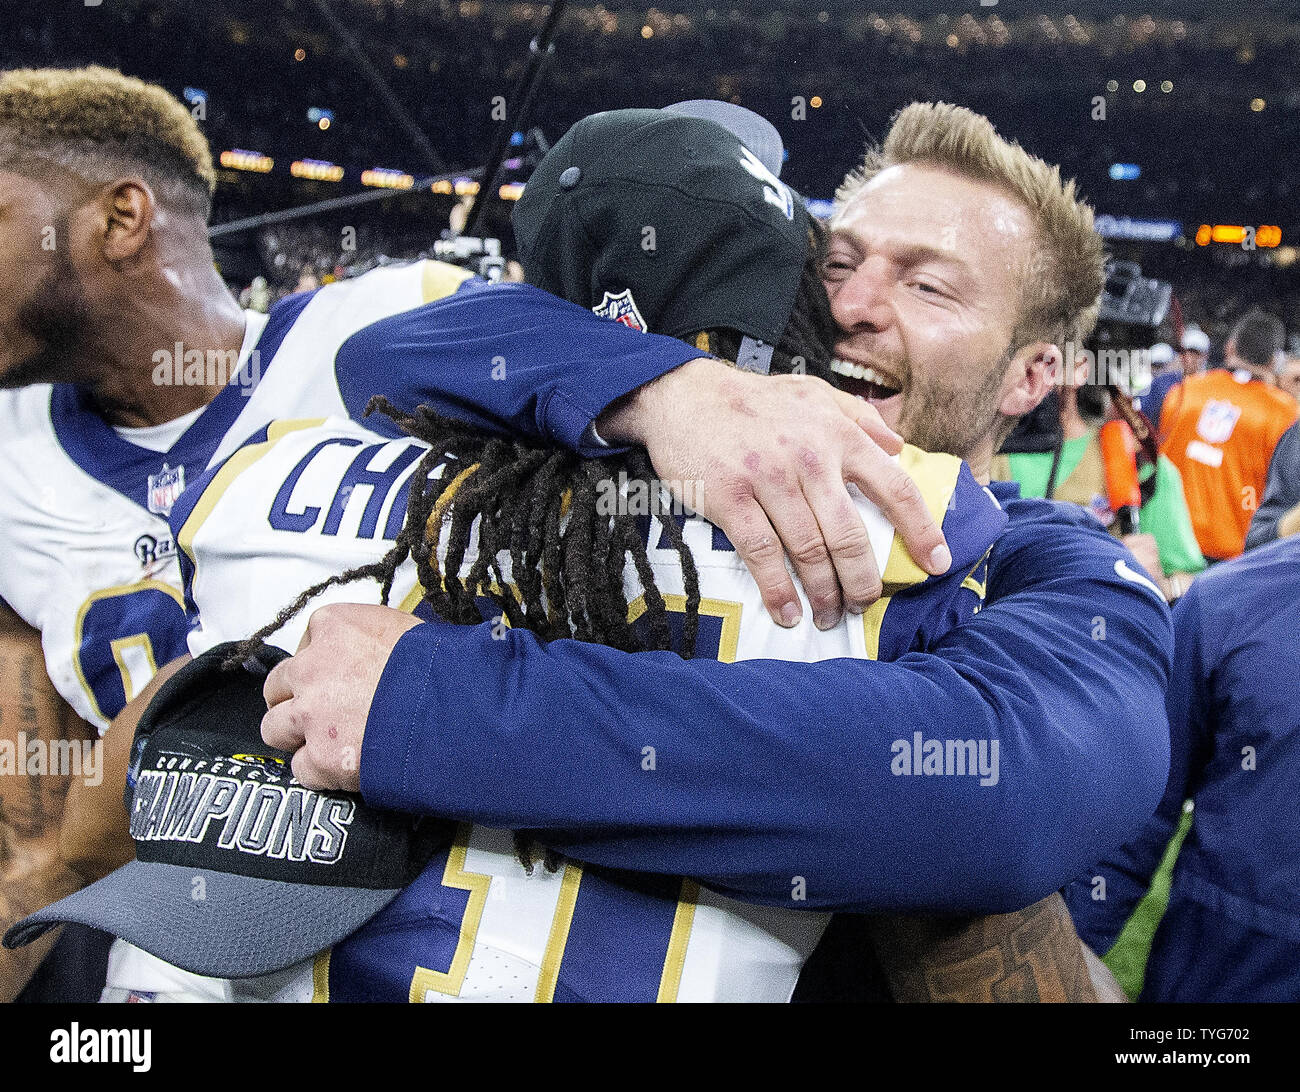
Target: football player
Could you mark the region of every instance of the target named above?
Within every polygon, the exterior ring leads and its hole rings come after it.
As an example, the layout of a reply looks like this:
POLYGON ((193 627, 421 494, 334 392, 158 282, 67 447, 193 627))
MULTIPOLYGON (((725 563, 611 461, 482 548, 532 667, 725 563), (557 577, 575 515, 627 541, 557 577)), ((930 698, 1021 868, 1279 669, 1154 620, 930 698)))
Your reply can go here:
MULTIPOLYGON (((205 228, 214 180, 210 150, 186 108, 161 89, 104 69, 8 71, 0 80, 0 441, 0 598, 22 622, 9 622, 18 656, 38 633, 53 688, 95 735, 185 644, 186 626, 175 547, 165 517, 187 484, 277 416, 357 416, 377 385, 407 410, 428 403, 491 429, 510 427, 597 454, 603 448, 588 434, 592 421, 613 399, 702 354, 676 340, 640 334, 526 285, 488 286, 456 268, 432 262, 389 268, 280 301, 267 316, 241 310, 215 270, 205 228), (618 393, 595 402, 575 377, 579 359, 596 363, 618 393)), ((811 385, 822 423, 843 417, 862 490, 876 497, 926 563, 943 539, 918 495, 899 491, 902 474, 870 436, 898 449, 870 407, 811 385)), ((54 869, 46 824, 30 830, 6 814, 9 849, 0 891, 26 905, 34 853, 54 869)), ((0 994, 13 997, 27 972, 0 968, 0 994)), ((7 672, 5 705, 23 701, 22 677, 7 672)), ((834 571, 826 564, 819 584, 838 603, 834 571)), ((744 517, 751 525, 763 510, 751 499, 744 517)), ((57 706, 41 716, 66 723, 57 706)), ((16 745, 19 721, 4 726, 16 745)))

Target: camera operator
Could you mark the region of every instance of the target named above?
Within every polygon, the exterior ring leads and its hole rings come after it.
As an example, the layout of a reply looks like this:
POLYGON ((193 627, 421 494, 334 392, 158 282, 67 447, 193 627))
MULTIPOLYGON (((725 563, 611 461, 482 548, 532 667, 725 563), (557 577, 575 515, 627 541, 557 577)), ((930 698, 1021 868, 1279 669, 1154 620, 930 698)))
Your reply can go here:
POLYGON ((1188 379, 1171 392, 1162 410, 1162 450, 1178 467, 1184 482, 1199 545, 1210 561, 1234 558, 1243 552, 1251 520, 1265 491, 1269 465, 1281 437, 1295 422, 1300 409, 1295 399, 1277 386, 1278 371, 1286 333, 1279 318, 1254 310, 1239 320, 1229 336, 1225 351, 1225 370, 1216 370, 1188 379))
POLYGON ((1022 495, 1067 501, 1085 509, 1131 550, 1170 601, 1177 599, 1206 564, 1197 544, 1178 471, 1170 460, 1157 453, 1149 421, 1140 415, 1121 386, 1135 377, 1112 373, 1113 361, 1138 360, 1167 313, 1172 294, 1169 285, 1142 277, 1137 265, 1113 262, 1108 269, 1097 332, 1069 370, 1062 369, 1063 383, 1011 434, 992 466, 993 479, 1019 482, 1022 495))
POLYGON ((1139 510, 1137 532, 1122 533, 1120 514, 1112 504, 1114 493, 1107 480, 1108 465, 1101 439, 1105 422, 1123 422, 1107 388, 1094 385, 1065 385, 1049 399, 1049 411, 1059 405, 1060 455, 1055 450, 1010 452, 996 458, 993 470, 995 479, 1018 481, 1023 496, 1047 497, 1080 505, 1123 541, 1172 602, 1207 565, 1198 547, 1177 468, 1162 454, 1154 465, 1148 462, 1139 470, 1142 500, 1139 510))

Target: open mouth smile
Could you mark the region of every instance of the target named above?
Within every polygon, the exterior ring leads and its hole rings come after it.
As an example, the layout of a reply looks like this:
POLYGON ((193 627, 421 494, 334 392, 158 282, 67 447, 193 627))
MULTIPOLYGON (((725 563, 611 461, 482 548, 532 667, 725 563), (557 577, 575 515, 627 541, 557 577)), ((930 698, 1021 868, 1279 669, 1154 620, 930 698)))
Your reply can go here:
POLYGON ((901 394, 901 383, 870 366, 835 358, 831 362, 831 370, 836 375, 839 387, 847 393, 871 402, 884 401, 901 394))

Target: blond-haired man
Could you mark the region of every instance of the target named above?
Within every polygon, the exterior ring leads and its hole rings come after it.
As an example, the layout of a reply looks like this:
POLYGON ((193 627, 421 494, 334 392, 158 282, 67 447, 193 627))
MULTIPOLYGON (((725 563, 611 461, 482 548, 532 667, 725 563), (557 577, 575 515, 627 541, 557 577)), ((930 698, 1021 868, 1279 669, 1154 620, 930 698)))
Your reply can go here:
MULTIPOLYGON (((948 914, 1004 912, 1036 902, 1142 826, 1165 785, 1169 741, 1163 699, 1170 663, 1170 620, 1161 595, 1124 548, 1075 510, 1017 497, 1015 486, 993 486, 1011 519, 990 553, 986 608, 939 641, 894 663, 728 664, 629 654, 559 640, 543 647, 526 634, 422 623, 382 607, 326 606, 312 617, 305 646, 268 677, 264 739, 287 750, 306 749, 313 782, 360 790, 374 804, 536 828, 561 851, 588 862, 691 875, 754 902, 948 914), (981 743, 1000 752, 1003 775, 983 785, 948 758, 981 743)), ((884 145, 841 191, 825 277, 842 335, 836 370, 907 439, 964 457, 986 481, 990 457, 1017 417, 1039 404, 1059 368, 1064 344, 1092 328, 1102 287, 1103 257, 1090 212, 1054 169, 999 137, 985 118, 949 104, 914 104, 900 113, 884 145)), ((645 444, 663 480, 695 478, 736 497, 809 490, 785 477, 781 453, 797 448, 817 490, 847 507, 837 440, 810 437, 774 384, 698 361, 649 384, 599 420, 606 439, 645 444)), ((989 933, 937 921, 934 934, 952 964, 987 962, 989 997, 1008 996, 1032 973, 991 953, 989 933)), ((843 547, 829 502, 821 532, 783 542, 793 557, 832 556, 843 547)))

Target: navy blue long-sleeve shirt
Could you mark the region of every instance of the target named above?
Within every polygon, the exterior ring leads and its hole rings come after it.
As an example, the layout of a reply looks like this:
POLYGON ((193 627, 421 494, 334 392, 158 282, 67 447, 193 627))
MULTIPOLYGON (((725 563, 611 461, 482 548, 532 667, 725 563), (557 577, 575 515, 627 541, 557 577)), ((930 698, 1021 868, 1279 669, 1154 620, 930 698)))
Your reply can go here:
POLYGON ((1300 817, 1295 788, 1300 781, 1300 689, 1295 672, 1300 645, 1300 539, 1290 538, 1252 551, 1199 577, 1174 610, 1175 660, 1167 698, 1172 745, 1169 781, 1158 810, 1140 834, 1077 880, 1065 893, 1081 937, 1100 952, 1108 951, 1147 889, 1189 797, 1195 801, 1192 825, 1173 870, 1168 909, 1154 935, 1141 1001, 1300 1001, 1300 857, 1294 848, 1300 817), (1097 876, 1105 879, 1105 899, 1095 898, 1097 876))
POLYGON ((1014 486, 998 486, 1010 522, 990 556, 986 607, 923 653, 910 653, 892 663, 837 659, 812 664, 765 660, 726 664, 655 652, 632 654, 568 640, 544 644, 528 633, 426 622, 405 634, 391 656, 371 708, 361 762, 362 792, 371 804, 538 831, 548 844, 577 859, 610 866, 690 876, 748 900, 786 906, 798 889, 807 908, 982 913, 1012 911, 1040 899, 1142 829, 1167 782, 1169 745, 1164 703, 1171 653, 1170 612, 1121 545, 1072 506, 1018 498, 1014 486), (997 740, 1001 773, 993 786, 973 778, 896 772, 895 743, 922 738, 997 740), (642 749, 652 742, 658 756, 653 773, 642 769, 642 749))

